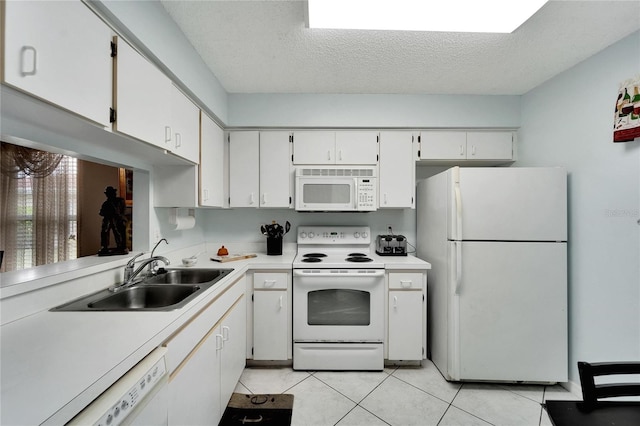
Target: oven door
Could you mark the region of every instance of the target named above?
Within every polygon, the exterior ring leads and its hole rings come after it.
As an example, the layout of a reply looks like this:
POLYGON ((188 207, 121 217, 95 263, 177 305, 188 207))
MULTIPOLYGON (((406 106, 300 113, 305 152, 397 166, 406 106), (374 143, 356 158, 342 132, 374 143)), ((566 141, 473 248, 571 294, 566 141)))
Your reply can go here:
POLYGON ((295 342, 382 342, 384 337, 383 321, 384 317, 384 269, 310 270, 293 270, 293 336, 295 342))
POLYGON ((355 195, 357 187, 356 179, 351 177, 296 177, 296 210, 301 211, 353 211, 357 209, 357 204, 355 195))

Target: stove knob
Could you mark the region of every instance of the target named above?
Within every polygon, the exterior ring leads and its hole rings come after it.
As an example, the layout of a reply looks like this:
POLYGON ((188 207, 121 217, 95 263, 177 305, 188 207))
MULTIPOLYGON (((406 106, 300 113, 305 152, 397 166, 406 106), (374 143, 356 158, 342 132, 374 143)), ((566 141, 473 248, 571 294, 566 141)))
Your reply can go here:
POLYGON ((307 234, 305 232, 301 232, 300 237, 303 239, 307 237, 307 234))
POLYGON ((309 232, 308 234, 309 238, 314 238, 315 234, 313 232, 309 232))
POLYGON ((363 232, 362 234, 362 238, 367 238, 368 236, 367 232, 363 232))
POLYGON ((355 232, 354 235, 355 238, 359 238, 360 237, 360 233, 359 232, 355 232))

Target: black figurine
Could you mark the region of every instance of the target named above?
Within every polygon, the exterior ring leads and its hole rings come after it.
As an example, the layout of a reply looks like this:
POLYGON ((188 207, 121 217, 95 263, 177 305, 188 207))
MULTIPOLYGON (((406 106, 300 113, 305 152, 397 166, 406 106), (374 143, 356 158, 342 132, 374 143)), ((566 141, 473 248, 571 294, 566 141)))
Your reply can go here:
POLYGON ((127 220, 125 216, 125 200, 121 197, 117 197, 117 191, 113 186, 108 186, 104 192, 108 199, 103 203, 99 213, 103 218, 102 222, 101 237, 101 248, 97 255, 102 256, 128 254, 126 239, 126 224, 127 220), (110 233, 113 232, 116 244, 116 248, 109 248, 110 242, 110 233))

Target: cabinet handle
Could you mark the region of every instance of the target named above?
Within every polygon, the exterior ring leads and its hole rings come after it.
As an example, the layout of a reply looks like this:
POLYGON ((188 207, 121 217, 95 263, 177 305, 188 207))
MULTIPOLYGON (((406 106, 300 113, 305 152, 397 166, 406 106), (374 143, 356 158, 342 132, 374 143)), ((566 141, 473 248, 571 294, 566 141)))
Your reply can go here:
POLYGON ((171 141, 171 139, 172 131, 170 126, 165 126, 165 143, 167 143, 171 141))
POLYGON ((281 296, 283 295, 279 296, 279 310, 282 310, 283 306, 283 296, 281 296))
POLYGON ((464 145, 460 145, 460 156, 463 156, 464 154, 464 145))
POLYGON ((339 150, 339 161, 342 161, 343 160, 342 151, 343 150, 339 150))
POLYGON ((275 285, 276 281, 277 280, 264 280, 264 287, 273 287, 275 285))
POLYGON ((384 204, 388 204, 387 193, 384 193, 384 204))
POLYGON ((229 336, 230 328, 227 326, 222 326, 222 331, 223 341, 227 341, 229 340, 229 336))
POLYGON ((209 198, 209 194, 208 189, 204 189, 204 199, 206 202, 209 198))
POLYGON ((393 300, 393 305, 394 309, 397 309, 398 300, 396 295, 395 297, 394 295, 393 300))
POLYGON ((37 52, 34 46, 22 46, 20 55, 21 57, 20 68, 22 77, 26 76, 35 75, 37 71, 37 52), (27 52, 32 52, 32 63, 31 70, 27 71, 25 68, 26 62, 25 60, 27 56, 27 52))
POLYGON ((409 288, 412 287, 412 281, 410 280, 400 280, 401 287, 405 288, 409 288))
POLYGON ((327 160, 331 160, 331 152, 329 149, 327 152, 327 160))
POLYGON ((215 335, 216 343, 216 351, 219 351, 223 349, 224 345, 224 340, 222 335, 221 334, 217 334, 215 335))
POLYGON ((262 200, 263 198, 262 204, 264 204, 262 205, 267 204, 267 194, 266 192, 264 193, 263 194, 262 200))
POLYGON ((176 133, 175 136, 175 147, 177 148, 181 147, 181 135, 180 133, 176 133))
POLYGON ((472 156, 475 156, 476 152, 476 148, 475 145, 472 145, 472 156))
POLYGON ((254 194, 253 192, 251 193, 250 194, 249 204, 254 204, 255 200, 254 194))

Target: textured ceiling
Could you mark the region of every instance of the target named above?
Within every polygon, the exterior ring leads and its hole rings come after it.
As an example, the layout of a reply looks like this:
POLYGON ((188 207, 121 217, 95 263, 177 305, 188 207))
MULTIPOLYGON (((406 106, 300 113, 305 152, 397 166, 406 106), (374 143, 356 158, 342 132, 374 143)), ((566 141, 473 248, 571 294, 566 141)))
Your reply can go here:
MULTIPOLYGON (((268 0, 200 1, 171 0, 161 2, 226 90, 230 93, 345 93, 380 94, 522 94, 639 29, 640 25, 640 0, 596 1, 552 0, 512 34, 425 33, 417 32, 308 29, 305 24, 305 2, 301 0, 281 1, 268 0)), ((629 52, 640 57, 640 52, 629 52)))

